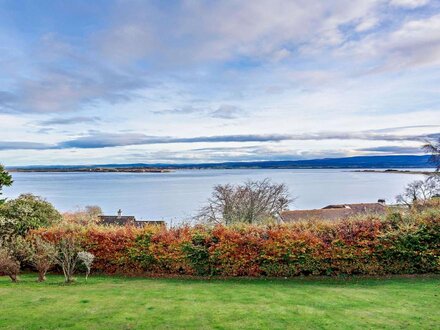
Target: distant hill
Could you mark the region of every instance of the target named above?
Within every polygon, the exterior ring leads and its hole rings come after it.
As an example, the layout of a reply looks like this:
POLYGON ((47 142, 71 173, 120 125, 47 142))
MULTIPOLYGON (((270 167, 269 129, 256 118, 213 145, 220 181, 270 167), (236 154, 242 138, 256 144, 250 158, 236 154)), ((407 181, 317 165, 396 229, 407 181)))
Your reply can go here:
POLYGON ((355 169, 364 168, 376 168, 380 169, 397 168, 426 168, 435 167, 429 161, 429 156, 400 155, 394 156, 364 156, 337 158, 330 158, 306 160, 265 161, 245 162, 204 163, 186 164, 175 164, 157 163, 147 164, 143 163, 127 164, 80 165, 67 166, 63 165, 39 166, 29 166, 15 167, 15 169, 26 170, 45 170, 50 171, 55 169, 68 171, 78 169, 89 169, 91 170, 99 168, 118 168, 123 169, 136 168, 181 169, 216 169, 259 168, 273 169, 304 168, 351 168, 355 169))

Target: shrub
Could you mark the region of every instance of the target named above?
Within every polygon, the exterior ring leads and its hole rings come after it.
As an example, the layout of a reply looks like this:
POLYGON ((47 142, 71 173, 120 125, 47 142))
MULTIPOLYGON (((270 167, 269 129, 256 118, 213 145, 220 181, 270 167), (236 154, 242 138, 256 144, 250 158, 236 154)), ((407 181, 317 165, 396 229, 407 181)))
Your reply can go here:
POLYGON ((68 235, 60 240, 57 245, 57 252, 56 261, 63 271, 65 278, 65 283, 70 283, 74 281, 73 277, 79 257, 78 254, 80 251, 80 246, 77 238, 73 235, 68 235))
POLYGON ((389 216, 385 219, 369 216, 364 218, 330 222, 321 221, 303 222, 286 225, 252 226, 252 225, 206 227, 202 226, 173 228, 153 227, 138 228, 132 227, 102 227, 98 226, 82 227, 69 231, 62 227, 36 230, 34 234, 55 242, 66 236, 73 235, 81 245, 81 250, 89 251, 95 255, 94 268, 97 272, 129 274, 171 274, 237 276, 276 276, 285 277, 303 275, 341 275, 361 274, 368 275, 440 272, 440 209, 431 209, 420 212, 408 212, 398 215, 389 216))
POLYGON ((37 270, 38 274, 38 281, 41 282, 45 281, 48 270, 55 264, 57 255, 57 251, 56 247, 53 243, 43 239, 40 237, 35 235, 31 235, 26 239, 18 239, 16 242, 16 246, 17 254, 21 254, 22 259, 30 263, 37 270))
POLYGON ((1 206, 0 207, 0 217, 7 219, 2 221, 0 230, 4 230, 2 226, 6 226, 9 230, 13 229, 13 234, 22 236, 26 235, 29 230, 53 225, 61 221, 61 215, 50 203, 40 197, 29 194, 23 194, 16 199, 8 201, 1 206), (7 222, 6 225, 2 223, 7 222))
POLYGON ((94 259, 94 255, 90 253, 85 251, 82 251, 78 253, 78 257, 80 261, 82 261, 86 268, 86 280, 87 280, 90 273, 92 264, 94 259))
POLYGON ((20 264, 18 261, 8 249, 3 247, 0 247, 0 274, 8 275, 13 282, 17 282, 18 281, 18 277, 20 270, 20 264))

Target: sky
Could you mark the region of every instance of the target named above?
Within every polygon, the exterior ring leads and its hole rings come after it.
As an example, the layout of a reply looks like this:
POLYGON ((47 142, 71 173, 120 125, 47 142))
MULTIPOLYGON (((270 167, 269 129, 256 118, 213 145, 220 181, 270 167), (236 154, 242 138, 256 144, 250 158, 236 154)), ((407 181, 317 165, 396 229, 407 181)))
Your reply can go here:
POLYGON ((0 163, 11 166, 22 165, 136 163, 185 163, 272 160, 287 160, 368 155, 420 154, 423 142, 440 137, 440 0, 353 0, 315 1, 303 0, 203 1, 90 1, 0 0, 0 163))

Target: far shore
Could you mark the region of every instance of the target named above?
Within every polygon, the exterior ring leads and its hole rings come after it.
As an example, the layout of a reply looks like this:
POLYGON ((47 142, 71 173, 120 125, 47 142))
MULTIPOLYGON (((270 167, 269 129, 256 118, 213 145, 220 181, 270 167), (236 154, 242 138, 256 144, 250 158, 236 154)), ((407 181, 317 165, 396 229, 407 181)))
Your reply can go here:
POLYGON ((410 174, 415 174, 428 175, 439 174, 440 176, 440 173, 433 170, 434 171, 428 171, 412 170, 408 170, 388 169, 384 170, 370 169, 364 169, 362 170, 353 170, 352 172, 374 173, 383 173, 410 174))
POLYGON ((108 173, 115 173, 119 172, 124 173, 168 173, 174 171, 170 169, 154 168, 28 168, 26 169, 11 169, 10 172, 60 172, 64 173, 69 172, 87 172, 108 173))

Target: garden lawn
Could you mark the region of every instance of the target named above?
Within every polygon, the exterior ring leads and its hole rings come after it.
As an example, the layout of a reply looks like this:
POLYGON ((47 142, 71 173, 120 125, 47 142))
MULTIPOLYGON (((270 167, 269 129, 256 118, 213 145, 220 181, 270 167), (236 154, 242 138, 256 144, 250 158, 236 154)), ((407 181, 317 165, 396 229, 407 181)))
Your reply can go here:
POLYGON ((13 285, 7 277, 0 277, 0 329, 224 329, 371 329, 375 328, 386 329, 406 328, 415 329, 437 329, 440 324, 440 276, 402 278, 398 277, 381 279, 352 278, 346 279, 300 279, 286 280, 242 279, 220 280, 158 279, 93 276, 86 282, 80 278, 74 285, 64 285, 61 276, 49 276, 46 283, 35 283, 36 275, 28 274, 21 277, 22 282, 13 285))

